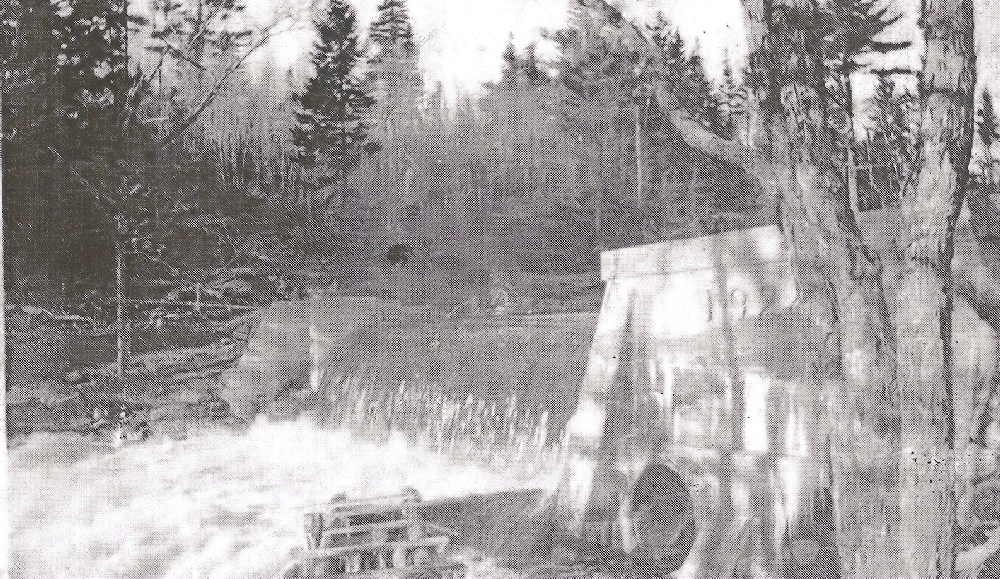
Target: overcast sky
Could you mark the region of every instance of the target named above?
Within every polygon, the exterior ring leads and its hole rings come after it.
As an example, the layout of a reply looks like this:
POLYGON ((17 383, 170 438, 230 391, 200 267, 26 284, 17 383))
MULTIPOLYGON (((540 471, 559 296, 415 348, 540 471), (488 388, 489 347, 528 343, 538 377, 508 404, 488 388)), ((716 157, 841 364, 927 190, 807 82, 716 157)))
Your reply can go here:
MULTIPOLYGON (((543 29, 553 30, 566 26, 568 0, 408 0, 407 4, 417 34, 421 41, 421 62, 430 82, 442 81, 446 86, 475 91, 484 83, 499 78, 502 55, 510 35, 519 49, 539 40, 543 29)), ((737 55, 742 52, 743 40, 739 0, 643 0, 619 3, 627 16, 653 21, 658 10, 666 13, 688 39, 699 41, 709 72, 714 75, 720 71, 726 50, 737 55)), ((309 48, 311 37, 307 30, 280 35, 273 43, 274 55, 286 65, 309 48)), ((376 16, 378 0, 352 0, 363 29, 376 16)), ((539 52, 543 57, 553 55, 541 45, 539 52)))
MULTIPOLYGON (((421 62, 429 83, 441 80, 451 92, 456 88, 476 92, 481 84, 498 78, 504 49, 510 34, 519 49, 540 39, 542 29, 557 29, 565 25, 569 0, 407 0, 410 15, 421 44, 421 62)), ((740 0, 611 0, 634 22, 652 22, 660 10, 675 24, 690 43, 697 42, 710 75, 718 75, 726 54, 739 61, 746 49, 740 0)), ((980 76, 989 87, 997 86, 1000 63, 1000 33, 996 33, 1000 20, 1000 0, 976 0, 980 76)), ((308 27, 279 36, 273 43, 272 53, 286 65, 308 51, 313 38, 308 27)), ((905 15, 893 32, 894 37, 916 38, 916 14, 920 0, 885 0, 905 15)), ((363 30, 375 16, 378 0, 353 0, 363 30)), ((283 0, 249 0, 248 4, 256 14, 267 14, 267 4, 283 0)), ((919 51, 915 49, 902 56, 897 64, 919 65, 919 51)), ((539 52, 545 57, 546 51, 543 45, 539 52)))

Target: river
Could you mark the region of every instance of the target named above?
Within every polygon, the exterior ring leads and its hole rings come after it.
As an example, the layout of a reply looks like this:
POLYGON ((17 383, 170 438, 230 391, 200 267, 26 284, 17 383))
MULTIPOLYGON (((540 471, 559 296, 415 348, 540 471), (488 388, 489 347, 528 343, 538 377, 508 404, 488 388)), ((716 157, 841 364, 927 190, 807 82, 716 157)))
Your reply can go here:
MULTIPOLYGON (((338 492, 359 498, 397 493, 403 486, 415 487, 425 499, 527 487, 553 488, 556 478, 555 468, 526 475, 524 469, 487 467, 418 448, 396 434, 383 443, 364 442, 346 431, 324 431, 304 421, 280 423, 258 422, 241 434, 221 429, 202 431, 183 440, 160 439, 112 450, 74 434, 35 434, 9 452, 10 577, 108 578, 175 577, 184 579, 275 577, 295 548, 304 546, 303 514, 308 506, 327 501, 338 492)), ((482 562, 483 573, 489 574, 489 562, 482 562)))

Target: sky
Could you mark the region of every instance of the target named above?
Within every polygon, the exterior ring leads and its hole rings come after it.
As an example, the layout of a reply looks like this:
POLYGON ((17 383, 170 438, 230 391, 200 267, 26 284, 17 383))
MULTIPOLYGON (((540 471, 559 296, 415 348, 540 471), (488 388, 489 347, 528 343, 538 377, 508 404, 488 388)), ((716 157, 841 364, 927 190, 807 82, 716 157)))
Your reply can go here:
MULTIPOLYGON (((457 90, 477 92, 482 84, 499 78, 503 52, 509 39, 520 49, 541 39, 543 29, 556 30, 566 25, 568 0, 408 0, 407 4, 421 47, 421 62, 430 85, 440 80, 449 92, 457 90)), ((736 54, 742 53, 743 39, 739 0, 641 0, 637 2, 620 2, 625 15, 652 22, 658 10, 668 15, 688 40, 698 41, 710 75, 720 74, 727 51, 736 54)), ((288 65, 309 49, 312 38, 307 30, 297 29, 277 37, 272 43, 271 52, 282 65, 288 65)), ((363 29, 376 17, 378 0, 352 0, 363 29)), ((255 11, 265 21, 266 4, 276 0, 257 0, 255 11)), ((540 57, 555 57, 554 48, 539 44, 540 57)))
MULTIPOLYGON (((408 0, 407 4, 421 47, 421 61, 428 87, 441 80, 449 95, 459 91, 479 92, 482 83, 499 79, 502 54, 510 37, 519 49, 541 38, 542 29, 553 30, 565 26, 569 0, 408 0)), ((662 12, 676 25, 691 47, 697 44, 709 74, 717 79, 727 55, 739 64, 746 49, 740 0, 610 0, 633 22, 653 22, 657 12, 662 12)), ((980 77, 986 86, 1000 88, 1000 34, 994 33, 1000 23, 1000 0, 975 0, 980 77)), ((313 38, 306 24, 273 39, 270 52, 282 65, 289 65, 308 51, 313 38)), ((917 39, 916 19, 920 0, 884 0, 905 16, 890 34, 897 38, 917 39)), ((352 0, 363 32, 376 15, 378 0, 352 0)), ((247 0, 252 12, 261 20, 272 13, 277 2, 298 2, 294 0, 247 0)), ((894 64, 919 65, 919 45, 899 56, 894 64)), ((870 82, 860 79, 858 90, 863 98, 870 90, 870 82)), ((554 56, 554 50, 542 43, 538 50, 541 57, 554 56)))

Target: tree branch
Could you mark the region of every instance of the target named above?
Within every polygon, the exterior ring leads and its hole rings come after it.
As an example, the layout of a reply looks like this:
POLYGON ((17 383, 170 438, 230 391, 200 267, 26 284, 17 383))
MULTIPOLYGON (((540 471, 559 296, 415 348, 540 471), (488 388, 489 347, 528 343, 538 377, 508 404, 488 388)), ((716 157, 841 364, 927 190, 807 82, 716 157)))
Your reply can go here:
POLYGON ((48 149, 61 161, 67 166, 81 184, 92 192, 97 200, 115 208, 119 205, 119 200, 113 198, 105 194, 102 189, 98 188, 77 170, 56 148, 49 146, 48 149))
POLYGON ((194 124, 203 112, 212 104, 225 83, 243 64, 254 52, 268 42, 272 36, 271 32, 278 23, 274 23, 269 28, 242 56, 222 73, 196 108, 182 121, 158 142, 157 146, 161 148, 168 145, 194 124))
POLYGON ((190 57, 182 50, 174 46, 165 39, 160 39, 164 47, 164 50, 171 53, 199 69, 203 71, 207 70, 203 64, 197 62, 190 57))
MULTIPOLYGON (((745 146, 738 142, 721 137, 710 131, 693 118, 688 111, 680 109, 667 109, 667 115, 673 125, 678 131, 686 144, 709 157, 715 160, 741 166, 750 169, 755 159, 755 152, 749 147, 745 146)), ((662 100, 658 98, 658 103, 662 100)))
MULTIPOLYGON (((725 139, 713 133, 691 117, 690 113, 678 107, 675 99, 661 84, 656 86, 654 92, 658 105, 678 131, 686 144, 715 160, 751 168, 755 158, 753 150, 733 140, 725 139)), ((651 61, 657 70, 664 70, 667 66, 661 48, 635 24, 624 18, 621 12, 606 0, 578 0, 584 7, 603 11, 611 22, 621 22, 624 37, 639 49, 645 48, 647 62, 651 61)))
MULTIPOLYGON (((997 260, 997 246, 996 239, 982 238, 973 239, 972 228, 958 227, 955 234, 955 249, 952 261, 952 273, 955 292, 971 306, 979 318, 988 324, 995 332, 1000 333, 1000 269, 1000 260, 997 260)), ((982 217, 974 214, 973 220, 982 217)))

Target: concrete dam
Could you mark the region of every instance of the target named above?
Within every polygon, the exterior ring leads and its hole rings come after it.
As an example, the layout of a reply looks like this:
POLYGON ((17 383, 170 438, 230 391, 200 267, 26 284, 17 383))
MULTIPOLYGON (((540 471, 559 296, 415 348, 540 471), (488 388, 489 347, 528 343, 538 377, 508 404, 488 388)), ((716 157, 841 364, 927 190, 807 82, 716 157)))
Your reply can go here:
MULTIPOLYGON (((796 282, 782 233, 774 226, 605 252, 601 258, 605 294, 574 416, 567 425, 567 460, 557 500, 568 532, 627 552, 636 564, 681 577, 754 577, 770 568, 784 576, 833 577, 839 574, 827 465, 827 403, 805 377, 819 345, 808 343, 804 313, 797 306, 796 282)), ((964 301, 956 300, 954 313, 956 424, 965 441, 972 430, 973 392, 992 377, 996 363, 993 334, 964 301)), ((900 262, 895 240, 899 225, 881 216, 862 216, 862 230, 872 248, 882 256, 886 293, 893 312, 900 262)), ((956 251, 975 252, 970 235, 963 235, 956 251)))

